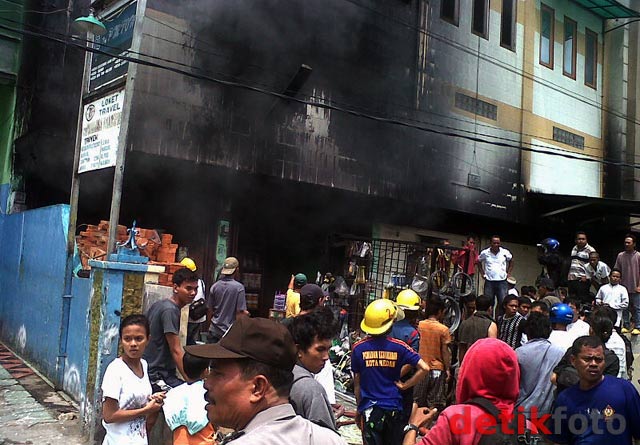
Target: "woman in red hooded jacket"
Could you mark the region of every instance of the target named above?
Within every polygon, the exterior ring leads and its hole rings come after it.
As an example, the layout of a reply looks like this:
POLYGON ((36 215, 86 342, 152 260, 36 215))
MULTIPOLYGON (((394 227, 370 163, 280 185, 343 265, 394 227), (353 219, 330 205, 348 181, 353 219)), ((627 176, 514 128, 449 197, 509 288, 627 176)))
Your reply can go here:
MULTIPOLYGON (((476 341, 467 352, 461 365, 456 392, 457 404, 449 407, 442 411, 435 424, 422 440, 419 445, 476 445, 487 432, 486 428, 495 422, 494 418, 480 406, 464 403, 478 397, 490 400, 506 417, 512 415, 519 392, 520 369, 515 351, 501 340, 489 338, 476 341)), ((422 426, 428 424, 435 415, 436 410, 428 410, 414 407, 410 420, 410 425, 404 439, 403 445, 415 445, 417 430, 413 425, 422 426)), ((527 421, 527 426, 533 433, 537 432, 531 423, 527 421)))

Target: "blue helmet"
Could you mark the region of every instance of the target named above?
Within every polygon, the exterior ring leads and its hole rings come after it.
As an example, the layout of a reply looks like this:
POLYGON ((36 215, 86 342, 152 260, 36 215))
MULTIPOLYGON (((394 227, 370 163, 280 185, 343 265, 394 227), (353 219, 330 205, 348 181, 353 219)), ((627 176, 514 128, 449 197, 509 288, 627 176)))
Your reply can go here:
POLYGON ((560 244, 558 240, 553 238, 545 238, 545 239, 541 241, 541 242, 538 246, 543 248, 544 249, 546 253, 558 251, 560 244))
POLYGON ((573 322, 574 313, 568 304, 559 303, 552 306, 550 310, 550 322, 552 323, 569 324, 573 322))

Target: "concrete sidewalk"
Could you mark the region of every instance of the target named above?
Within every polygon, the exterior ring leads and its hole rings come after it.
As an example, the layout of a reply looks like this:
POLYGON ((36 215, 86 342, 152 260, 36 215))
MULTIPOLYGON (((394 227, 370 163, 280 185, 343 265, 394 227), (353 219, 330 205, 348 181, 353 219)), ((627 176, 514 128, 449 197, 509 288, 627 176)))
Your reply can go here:
POLYGON ((25 445, 29 444, 50 445, 83 445, 88 443, 87 438, 82 435, 81 426, 76 408, 68 402, 46 382, 36 374, 18 358, 0 344, 0 445, 25 445))

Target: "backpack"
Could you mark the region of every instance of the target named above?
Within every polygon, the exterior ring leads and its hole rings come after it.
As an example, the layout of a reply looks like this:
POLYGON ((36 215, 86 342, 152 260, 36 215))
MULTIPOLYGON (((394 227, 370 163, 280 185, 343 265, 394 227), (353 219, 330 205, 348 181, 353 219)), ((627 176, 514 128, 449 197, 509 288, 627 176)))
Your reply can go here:
POLYGON ((496 419, 495 433, 482 435, 478 445, 537 445, 541 440, 541 436, 532 433, 526 426, 526 420, 523 415, 514 409, 514 416, 511 420, 507 428, 502 427, 502 421, 499 409, 488 399, 481 397, 476 397, 465 402, 465 404, 471 404, 479 407, 496 419), (518 420, 525 425, 525 430, 523 434, 518 434, 518 420), (512 434, 508 434, 504 431, 512 431, 512 434))
POLYGON ((208 307, 206 303, 206 288, 203 281, 199 278, 198 283, 199 289, 202 285, 202 289, 205 294, 205 298, 193 301, 189 307, 189 318, 192 320, 197 320, 205 316, 208 311, 208 307))

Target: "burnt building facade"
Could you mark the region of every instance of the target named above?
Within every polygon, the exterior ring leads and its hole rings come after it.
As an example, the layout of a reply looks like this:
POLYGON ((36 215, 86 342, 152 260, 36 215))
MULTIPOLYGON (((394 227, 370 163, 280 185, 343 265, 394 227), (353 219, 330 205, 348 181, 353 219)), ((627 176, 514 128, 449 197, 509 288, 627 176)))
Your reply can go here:
MULTIPOLYGON (((635 103, 629 100, 636 88, 637 23, 613 31, 613 19, 628 19, 639 15, 632 4, 609 1, 604 9, 590 9, 579 1, 517 2, 513 1, 383 0, 268 1, 221 0, 216 2, 141 0, 134 2, 92 2, 111 34, 98 39, 84 98, 86 104, 123 94, 119 144, 126 151, 120 223, 168 229, 203 267, 210 282, 217 264, 227 254, 238 255, 248 271, 263 274, 261 313, 275 291, 284 289, 291 273, 332 270, 332 233, 367 238, 381 234, 407 241, 461 237, 470 231, 485 237, 500 232, 516 251, 522 245, 521 276, 534 275, 535 254, 526 249, 541 237, 555 235, 568 246, 575 228, 589 229, 603 244, 627 228, 632 210, 619 199, 635 200, 634 168, 604 164, 602 160, 629 161, 637 152, 635 103), (601 231, 602 218, 615 216, 615 230, 601 231), (586 201, 583 211, 564 210, 586 201)), ((113 186, 113 167, 80 173, 79 223, 107 219, 113 186)), ((25 180, 27 201, 42 204, 56 196, 25 180)), ((68 158, 54 159, 60 171, 71 170, 68 158)), ((27 174, 41 179, 36 168, 27 174)))

